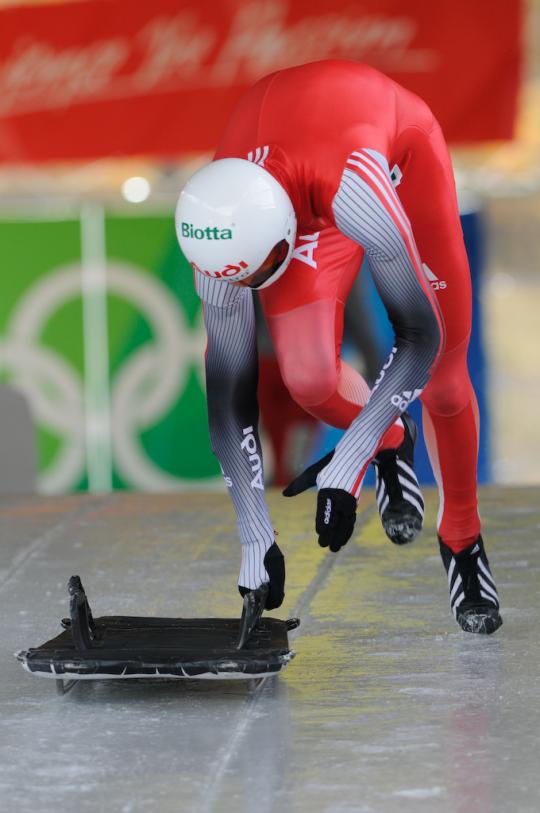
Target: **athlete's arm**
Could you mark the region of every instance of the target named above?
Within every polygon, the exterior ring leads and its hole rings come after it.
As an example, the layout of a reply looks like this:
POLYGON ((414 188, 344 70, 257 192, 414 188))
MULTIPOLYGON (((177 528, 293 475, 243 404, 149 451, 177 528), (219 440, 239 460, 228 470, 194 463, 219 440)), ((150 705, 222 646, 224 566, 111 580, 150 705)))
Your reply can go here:
POLYGON ((258 432, 258 408, 257 395, 258 363, 254 309, 251 290, 208 278, 196 272, 196 289, 203 302, 204 319, 208 337, 205 365, 210 436, 212 449, 218 458, 236 513, 242 550, 242 562, 238 586, 248 589, 254 589, 269 581, 271 594, 269 609, 282 603, 275 591, 283 590, 283 583, 280 588, 273 573, 277 548, 265 498, 262 453, 258 432), (267 554, 271 548, 270 563, 267 554))
POLYGON ((376 453, 383 433, 420 393, 426 385, 443 344, 443 328, 436 301, 425 276, 409 222, 392 184, 387 160, 375 150, 362 149, 350 154, 338 191, 333 201, 333 211, 337 227, 348 237, 364 247, 375 284, 387 311, 395 332, 395 345, 374 386, 369 401, 338 444, 333 459, 320 473, 317 479, 318 489, 329 488, 343 489, 358 498, 363 476, 370 461, 376 453))

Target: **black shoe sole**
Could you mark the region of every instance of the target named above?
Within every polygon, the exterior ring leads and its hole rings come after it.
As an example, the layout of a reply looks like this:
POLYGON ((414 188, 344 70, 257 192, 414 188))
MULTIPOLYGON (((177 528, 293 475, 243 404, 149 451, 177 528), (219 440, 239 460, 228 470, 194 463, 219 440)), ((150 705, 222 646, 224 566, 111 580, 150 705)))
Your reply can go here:
POLYGON ((458 615, 457 622, 463 630, 470 633, 488 635, 492 634, 503 625, 503 621, 497 609, 490 609, 480 608, 476 610, 472 609, 468 610, 458 615))
POLYGON ((418 515, 401 511, 395 511, 387 510, 381 519, 384 530, 389 539, 396 545, 403 545, 412 543, 416 538, 422 529, 423 525, 422 520, 418 515))

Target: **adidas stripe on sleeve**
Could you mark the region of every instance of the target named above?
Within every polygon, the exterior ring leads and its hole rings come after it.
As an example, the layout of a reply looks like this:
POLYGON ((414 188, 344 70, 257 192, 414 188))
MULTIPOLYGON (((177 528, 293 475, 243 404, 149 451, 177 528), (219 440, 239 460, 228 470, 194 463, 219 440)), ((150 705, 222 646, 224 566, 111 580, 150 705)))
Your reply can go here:
POLYGON ((321 471, 317 480, 318 487, 343 488, 358 497, 367 466, 376 452, 383 433, 421 392, 428 382, 430 371, 440 352, 443 341, 443 328, 436 301, 427 281, 413 236, 411 226, 393 186, 387 161, 380 153, 372 150, 359 150, 349 156, 333 205, 336 224, 342 233, 364 247, 375 284, 387 311, 395 332, 395 344, 373 388, 369 401, 338 444, 331 463, 321 471))
POLYGON ((236 286, 196 274, 196 288, 204 303, 204 319, 208 337, 205 365, 210 436, 212 448, 220 463, 236 513, 240 540, 242 544, 242 563, 239 581, 240 586, 253 589, 270 580, 263 563, 266 552, 274 541, 274 533, 265 500, 262 453, 257 427, 258 421, 257 385, 258 367, 255 320, 252 293, 249 289, 236 286))

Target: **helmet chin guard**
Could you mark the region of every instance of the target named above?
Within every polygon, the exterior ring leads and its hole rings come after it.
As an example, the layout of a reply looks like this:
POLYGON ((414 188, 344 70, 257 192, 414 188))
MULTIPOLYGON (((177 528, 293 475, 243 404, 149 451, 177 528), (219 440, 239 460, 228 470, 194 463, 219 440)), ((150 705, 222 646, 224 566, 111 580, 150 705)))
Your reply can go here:
POLYGON ((204 275, 225 282, 240 282, 255 274, 261 267, 274 247, 285 239, 288 246, 287 254, 277 268, 259 285, 253 286, 260 290, 274 283, 285 272, 293 253, 296 234, 296 216, 288 194, 267 170, 252 162, 242 159, 228 158, 212 162, 196 172, 187 183, 180 195, 175 214, 176 231, 181 250, 194 269, 204 275))

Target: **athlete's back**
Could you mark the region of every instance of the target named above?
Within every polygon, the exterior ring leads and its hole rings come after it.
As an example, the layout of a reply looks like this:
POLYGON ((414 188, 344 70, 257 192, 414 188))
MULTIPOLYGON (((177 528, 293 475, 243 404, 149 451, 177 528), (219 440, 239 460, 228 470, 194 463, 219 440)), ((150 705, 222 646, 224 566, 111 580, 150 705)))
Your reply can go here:
POLYGON ((364 147, 376 150, 386 157, 391 166, 400 161, 410 145, 406 135, 412 124, 428 131, 433 125, 434 119, 427 105, 419 98, 373 68, 359 63, 344 61, 322 61, 279 71, 262 79, 244 95, 233 112, 229 124, 221 138, 216 158, 233 157, 246 157, 258 146, 269 145, 274 155, 266 168, 280 180, 294 199, 295 193, 314 185, 323 210, 327 208, 335 192, 347 158, 353 150, 364 147))

